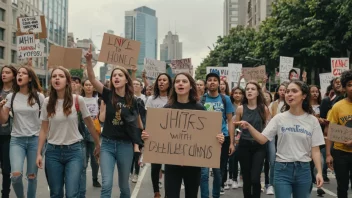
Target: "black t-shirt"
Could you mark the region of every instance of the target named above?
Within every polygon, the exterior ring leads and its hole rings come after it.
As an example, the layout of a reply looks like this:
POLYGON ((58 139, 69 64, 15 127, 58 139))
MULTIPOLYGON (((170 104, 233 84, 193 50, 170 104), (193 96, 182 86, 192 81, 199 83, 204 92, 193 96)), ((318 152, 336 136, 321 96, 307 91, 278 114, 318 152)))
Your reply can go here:
POLYGON ((106 116, 102 133, 103 137, 114 140, 123 140, 132 141, 132 143, 141 144, 140 130, 138 127, 138 105, 136 100, 134 97, 133 102, 131 107, 126 107, 125 104, 126 104, 125 97, 118 96, 118 101, 117 105, 121 107, 121 109, 119 112, 112 104, 112 91, 104 86, 103 90, 102 97, 106 105, 106 116))
POLYGON ((175 103, 170 105, 171 104, 167 104, 163 107, 166 108, 177 109, 181 109, 198 110, 205 110, 205 108, 202 104, 193 102, 184 103, 180 103, 176 101, 175 103))

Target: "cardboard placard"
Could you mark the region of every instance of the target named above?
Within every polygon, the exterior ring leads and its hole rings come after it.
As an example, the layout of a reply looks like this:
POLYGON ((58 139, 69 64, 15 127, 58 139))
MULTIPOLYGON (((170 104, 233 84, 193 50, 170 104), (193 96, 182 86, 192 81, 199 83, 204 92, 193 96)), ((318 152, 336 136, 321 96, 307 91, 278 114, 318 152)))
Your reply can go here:
POLYGON ((146 72, 146 76, 149 81, 151 81, 155 80, 160 73, 166 73, 166 62, 162 61, 160 61, 148 58, 145 58, 144 61, 144 69, 146 72))
POLYGON ((191 58, 187 58, 185 59, 175 60, 171 60, 171 62, 170 66, 173 74, 177 74, 182 72, 189 73, 191 75, 193 75, 193 67, 192 63, 191 58))
POLYGON ((38 39, 43 39, 47 38, 47 29, 45 21, 45 16, 43 15, 39 16, 27 17, 21 17, 17 18, 17 29, 16 36, 19 36, 24 35, 29 33, 31 34, 35 33, 35 38, 38 39), (33 23, 33 26, 29 25, 24 25, 27 23, 33 23), (39 22, 40 20, 40 24, 39 22))
POLYGON ((237 85, 240 77, 242 74, 242 64, 238 64, 230 63, 229 62, 228 67, 229 74, 228 79, 231 88, 236 87, 240 85, 237 85))
POLYGON ((279 69, 280 83, 281 83, 288 80, 289 71, 293 68, 294 59, 295 58, 291 57, 280 56, 280 65, 279 69))
POLYGON ((81 61, 82 49, 78 48, 66 48, 58 46, 52 45, 51 45, 50 49, 50 53, 48 63, 48 67, 62 66, 69 69, 80 69, 81 61))
POLYGON ((244 76, 244 78, 247 82, 251 80, 255 80, 259 82, 260 81, 264 80, 266 77, 266 70, 265 66, 257 66, 259 67, 247 68, 242 68, 242 72, 244 76))
POLYGON ((333 123, 330 123, 329 126, 328 136, 327 138, 332 141, 336 142, 343 143, 346 141, 348 141, 352 140, 352 128, 351 128, 344 126, 333 123))
POLYGON ((144 162, 152 163, 178 165, 216 168, 220 167, 221 146, 215 136, 221 132, 222 120, 222 116, 221 112, 213 112, 190 110, 185 110, 165 108, 148 108, 146 130, 150 136, 148 140, 145 141, 144 158, 144 162))
POLYGON ((106 63, 125 67, 127 69, 131 69, 137 67, 138 63, 138 58, 140 50, 141 43, 137 41, 133 40, 126 39, 118 36, 106 33, 104 33, 103 41, 102 42, 100 54, 99 53, 98 61, 106 63))
POLYGON ((349 58, 331 58, 331 72, 334 77, 338 77, 341 76, 342 72, 348 70, 349 70, 349 58))

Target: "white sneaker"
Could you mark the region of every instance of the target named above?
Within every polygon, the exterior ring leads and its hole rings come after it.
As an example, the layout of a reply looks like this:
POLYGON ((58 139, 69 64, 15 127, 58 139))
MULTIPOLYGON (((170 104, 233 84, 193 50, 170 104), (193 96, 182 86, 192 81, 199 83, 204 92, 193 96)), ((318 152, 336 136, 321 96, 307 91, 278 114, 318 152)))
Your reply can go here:
POLYGON ((226 182, 227 185, 231 186, 233 182, 233 180, 232 179, 228 179, 226 182))
POLYGON ((132 179, 133 184, 134 183, 137 183, 138 179, 138 175, 134 175, 132 179))
POLYGON ((224 190, 229 190, 230 189, 230 185, 226 184, 224 186, 224 190))
POLYGON ((181 185, 181 190, 184 190, 185 187, 183 181, 181 185))
POLYGON ((243 180, 241 179, 239 179, 238 186, 239 188, 243 188, 243 180))
POLYGON ((274 195, 274 191, 273 186, 269 186, 266 190, 266 194, 269 195, 274 195))
POLYGON ((237 181, 234 181, 232 184, 232 189, 237 189, 239 186, 237 181))

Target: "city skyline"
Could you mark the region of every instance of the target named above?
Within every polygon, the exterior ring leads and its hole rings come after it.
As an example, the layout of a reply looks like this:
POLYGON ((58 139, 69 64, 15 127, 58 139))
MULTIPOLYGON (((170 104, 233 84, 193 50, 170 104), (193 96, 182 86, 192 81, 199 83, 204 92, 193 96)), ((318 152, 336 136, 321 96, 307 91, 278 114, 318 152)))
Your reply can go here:
POLYGON ((183 50, 182 46, 183 46, 182 42, 179 41, 179 37, 176 33, 176 31, 174 35, 171 31, 169 31, 164 38, 163 43, 160 44, 160 60, 162 61, 175 60, 182 59, 183 56, 182 55, 183 50))

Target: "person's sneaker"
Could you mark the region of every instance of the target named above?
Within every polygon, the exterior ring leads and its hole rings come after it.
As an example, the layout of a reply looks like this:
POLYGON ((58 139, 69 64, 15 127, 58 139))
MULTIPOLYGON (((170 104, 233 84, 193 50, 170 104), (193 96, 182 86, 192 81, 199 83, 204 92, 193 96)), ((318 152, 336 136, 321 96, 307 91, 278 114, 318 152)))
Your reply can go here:
POLYGON ((329 184, 330 183, 330 179, 327 177, 322 178, 324 179, 324 184, 329 184))
POLYGON ((225 193, 224 188, 221 188, 220 193, 220 195, 224 195, 225 193))
POLYGON ((181 190, 184 190, 185 187, 183 181, 181 185, 181 190))
POLYGON ((159 192, 155 192, 157 193, 154 193, 154 198, 161 198, 161 194, 159 192))
POLYGON ((237 181, 233 181, 232 185, 232 189, 237 189, 239 186, 237 181))
POLYGON ((274 190, 272 186, 269 186, 266 190, 266 194, 269 195, 274 195, 274 190))
POLYGON ((93 187, 98 187, 98 188, 102 187, 100 183, 99 184, 98 180, 93 180, 93 187))
POLYGON ((241 178, 238 183, 238 187, 241 188, 243 188, 243 180, 241 178))
POLYGON ((318 196, 321 196, 325 194, 325 191, 323 189, 319 188, 318 187, 317 192, 318 196))
POLYGON ((231 187, 227 184, 224 185, 224 190, 229 190, 230 188, 231 187))
POLYGON ((162 182, 159 181, 159 187, 161 190, 163 186, 162 182))
POLYGON ((138 175, 134 175, 132 179, 133 184, 134 183, 137 183, 138 179, 138 175))

